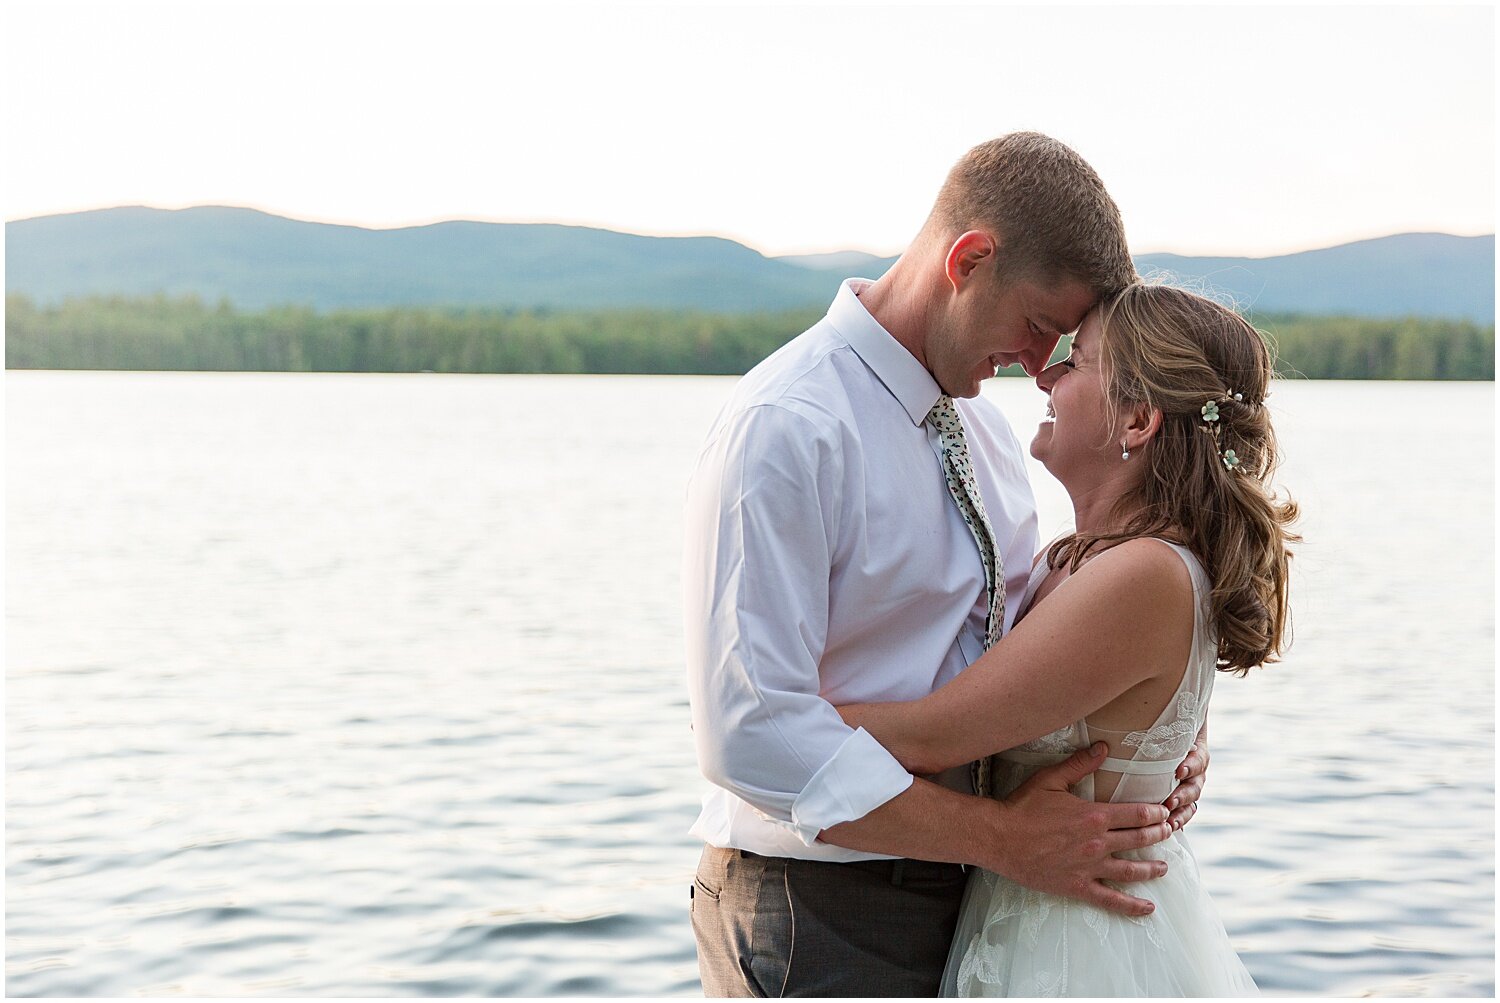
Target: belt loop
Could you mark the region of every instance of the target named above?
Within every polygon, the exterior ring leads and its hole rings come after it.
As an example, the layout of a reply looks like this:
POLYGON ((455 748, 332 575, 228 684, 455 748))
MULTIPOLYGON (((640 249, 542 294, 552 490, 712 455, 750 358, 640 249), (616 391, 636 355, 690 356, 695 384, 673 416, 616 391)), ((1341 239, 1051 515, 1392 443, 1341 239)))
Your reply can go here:
POLYGON ((895 886, 901 886, 903 877, 904 867, 906 861, 904 858, 895 860, 892 868, 891 883, 895 886))

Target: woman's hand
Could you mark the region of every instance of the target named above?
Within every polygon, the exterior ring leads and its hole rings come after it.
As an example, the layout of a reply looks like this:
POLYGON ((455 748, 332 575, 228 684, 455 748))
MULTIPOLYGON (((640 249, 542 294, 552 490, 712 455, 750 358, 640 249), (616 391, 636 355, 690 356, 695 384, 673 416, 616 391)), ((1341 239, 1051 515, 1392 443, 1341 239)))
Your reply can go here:
POLYGON ((1168 820, 1174 830, 1184 827, 1196 814, 1198 801, 1201 795, 1209 760, 1207 741, 1207 724, 1206 721, 1190 751, 1175 773, 1180 783, 1164 803, 1171 813, 1168 820))

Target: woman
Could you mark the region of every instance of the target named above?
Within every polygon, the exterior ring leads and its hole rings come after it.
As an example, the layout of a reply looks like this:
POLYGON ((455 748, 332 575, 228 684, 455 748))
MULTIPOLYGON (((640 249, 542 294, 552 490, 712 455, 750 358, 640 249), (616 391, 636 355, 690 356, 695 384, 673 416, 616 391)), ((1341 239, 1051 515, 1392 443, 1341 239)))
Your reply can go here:
MULTIPOLYGON (((1030 450, 1067 489, 1075 510, 1075 532, 1056 540, 1036 561, 1018 622, 1006 638, 950 684, 919 701, 841 707, 847 722, 869 729, 909 770, 927 774, 991 755, 993 796, 1005 797, 1035 771, 1101 739, 1111 744, 1111 759, 1073 793, 1097 801, 1161 802, 1175 786, 1174 772, 1203 726, 1216 669, 1241 674, 1276 657, 1283 645, 1293 502, 1276 500, 1268 485, 1277 449, 1264 401, 1272 375, 1270 357, 1258 333, 1238 315, 1204 298, 1165 286, 1134 285, 1092 311, 1076 336, 1070 357, 1037 377, 1049 403, 1030 450)), ((944 980, 945 995, 1227 996, 1256 992, 1199 881, 1192 855, 1180 832, 1139 855, 1168 862, 1166 876, 1122 888, 1157 905, 1149 917, 1124 917, 1077 901, 1034 891, 982 870, 971 878, 944 980)))

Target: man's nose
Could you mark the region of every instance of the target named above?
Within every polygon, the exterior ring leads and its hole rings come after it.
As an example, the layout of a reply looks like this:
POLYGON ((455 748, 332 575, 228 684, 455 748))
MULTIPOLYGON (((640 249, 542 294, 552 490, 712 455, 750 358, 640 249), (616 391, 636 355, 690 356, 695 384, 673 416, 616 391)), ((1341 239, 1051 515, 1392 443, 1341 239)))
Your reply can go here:
POLYGON ((1060 341, 1059 337, 1044 338, 1035 341, 1028 349, 1021 353, 1020 361, 1028 375, 1035 377, 1039 377, 1047 367, 1047 363, 1060 341))

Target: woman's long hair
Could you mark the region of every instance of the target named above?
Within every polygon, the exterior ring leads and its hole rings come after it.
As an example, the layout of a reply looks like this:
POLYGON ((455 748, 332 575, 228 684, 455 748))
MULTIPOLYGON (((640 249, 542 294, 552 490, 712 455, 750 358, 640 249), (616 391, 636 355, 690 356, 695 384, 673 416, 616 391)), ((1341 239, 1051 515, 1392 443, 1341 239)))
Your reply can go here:
POLYGON ((1134 284, 1101 305, 1100 353, 1108 397, 1119 405, 1142 404, 1161 410, 1162 425, 1141 455, 1146 467, 1140 486, 1120 500, 1117 512, 1123 527, 1116 533, 1075 533, 1054 543, 1046 555, 1050 566, 1076 569, 1090 553, 1132 538, 1158 536, 1176 538, 1198 557, 1212 582, 1211 616, 1218 641, 1219 669, 1241 673, 1275 659, 1287 641, 1289 544, 1301 539, 1289 529, 1299 513, 1294 501, 1275 497, 1269 482, 1279 460, 1276 438, 1264 403, 1273 376, 1272 357, 1262 336, 1237 313, 1200 296, 1164 285, 1134 284), (1212 400, 1219 420, 1205 421, 1204 408, 1212 400))

